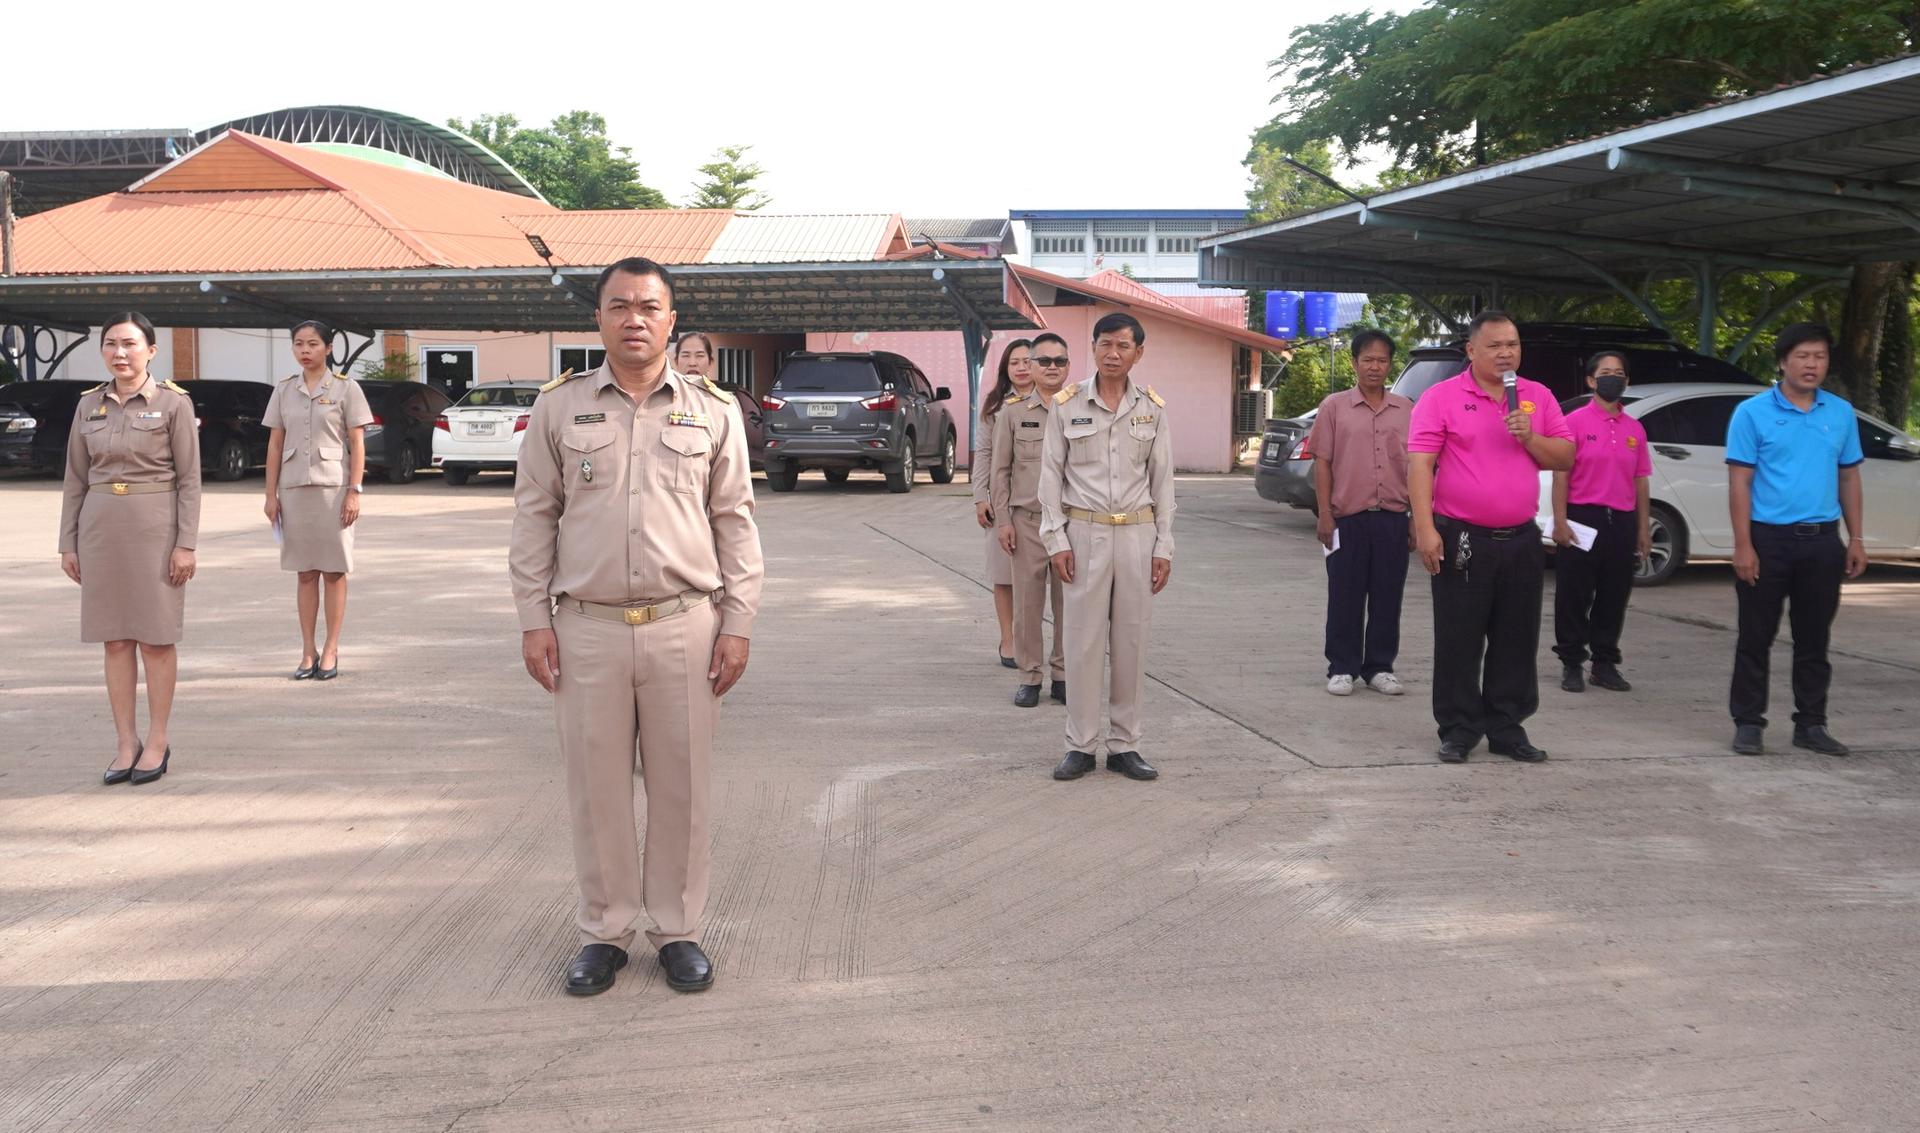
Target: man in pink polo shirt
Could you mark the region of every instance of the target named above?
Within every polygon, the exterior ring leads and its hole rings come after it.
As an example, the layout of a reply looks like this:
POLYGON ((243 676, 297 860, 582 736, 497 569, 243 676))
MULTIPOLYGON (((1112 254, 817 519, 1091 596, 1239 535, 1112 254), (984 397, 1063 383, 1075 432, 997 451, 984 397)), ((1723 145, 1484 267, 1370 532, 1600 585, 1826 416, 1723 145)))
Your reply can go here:
POLYGON ((1624 692, 1632 687, 1617 669, 1622 657, 1618 644, 1633 583, 1635 559, 1650 553, 1650 480, 1652 469, 1645 431, 1639 421, 1623 412, 1622 399, 1629 383, 1624 354, 1603 350, 1586 361, 1586 381, 1595 398, 1566 416, 1577 449, 1572 470, 1553 473, 1552 500, 1556 554, 1555 651, 1563 663, 1562 689, 1569 692, 1584 692, 1583 664, 1592 652, 1591 680, 1596 687, 1624 692), (1596 532, 1590 547, 1582 550, 1570 524, 1583 524, 1596 532))
POLYGON ((1544 558, 1534 517, 1538 501, 1538 469, 1569 469, 1575 453, 1570 431, 1549 389, 1537 382, 1515 376, 1521 357, 1520 333, 1509 314, 1489 310, 1471 320, 1466 347, 1469 369, 1427 390, 1415 404, 1409 432, 1409 494, 1416 548, 1431 576, 1435 629, 1433 699, 1441 762, 1462 763, 1484 735, 1492 752, 1525 761, 1542 761, 1548 753, 1531 744, 1522 725, 1539 705, 1536 668, 1544 558))

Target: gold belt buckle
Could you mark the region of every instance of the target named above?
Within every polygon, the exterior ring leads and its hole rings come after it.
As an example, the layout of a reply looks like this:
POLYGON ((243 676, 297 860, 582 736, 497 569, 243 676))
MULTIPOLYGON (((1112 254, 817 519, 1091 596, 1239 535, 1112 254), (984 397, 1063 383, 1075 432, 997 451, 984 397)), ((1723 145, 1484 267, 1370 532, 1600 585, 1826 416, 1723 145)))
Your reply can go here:
POLYGON ((1109 521, 1109 525, 1125 525, 1130 518, 1131 513, 1113 513, 1108 516, 1109 521))
POLYGON ((629 607, 624 609, 624 617, 627 625, 642 625, 650 623, 654 618, 656 607, 650 606, 646 607, 629 607))
POLYGON ((112 493, 119 496, 127 495, 129 490, 129 484, 124 482, 116 482, 111 485, 112 493))

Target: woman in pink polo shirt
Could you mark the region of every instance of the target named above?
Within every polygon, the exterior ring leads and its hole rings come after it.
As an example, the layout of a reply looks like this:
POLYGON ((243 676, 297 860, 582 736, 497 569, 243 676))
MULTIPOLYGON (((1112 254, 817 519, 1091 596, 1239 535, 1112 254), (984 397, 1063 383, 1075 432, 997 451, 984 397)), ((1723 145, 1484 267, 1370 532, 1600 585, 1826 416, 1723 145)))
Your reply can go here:
POLYGON ((1650 552, 1649 501, 1651 466, 1645 430, 1637 420, 1623 412, 1622 399, 1629 382, 1624 354, 1602 351, 1586 362, 1586 384, 1595 393, 1592 401, 1566 416, 1576 446, 1573 469, 1553 473, 1552 498, 1556 554, 1555 649, 1564 666, 1561 688, 1572 693, 1586 688, 1581 666, 1592 656, 1591 682, 1597 687, 1624 692, 1632 687, 1617 669, 1622 658, 1619 640, 1633 582, 1635 559, 1650 552), (1589 549, 1582 549, 1573 528, 1575 522, 1596 531, 1589 549))

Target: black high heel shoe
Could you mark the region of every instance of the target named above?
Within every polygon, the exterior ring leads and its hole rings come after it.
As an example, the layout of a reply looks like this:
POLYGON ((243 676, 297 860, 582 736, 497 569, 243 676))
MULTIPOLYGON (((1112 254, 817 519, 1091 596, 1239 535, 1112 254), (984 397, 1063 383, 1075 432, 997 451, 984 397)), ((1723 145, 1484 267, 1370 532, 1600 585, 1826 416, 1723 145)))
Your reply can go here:
POLYGON ((117 769, 110 766, 103 774, 102 779, 103 785, 112 785, 127 781, 132 777, 134 767, 144 750, 142 745, 136 752, 134 759, 126 767, 117 769))
POLYGON ((130 782, 134 785, 139 785, 157 780, 166 773, 170 759, 171 749, 169 744, 163 755, 162 763, 158 767, 148 770, 133 770, 130 777, 130 782))
POLYGON ((313 679, 318 671, 317 654, 314 661, 304 663, 293 672, 290 679, 298 681, 303 680, 313 679))
POLYGON ((333 667, 319 667, 316 658, 316 666, 312 675, 313 679, 323 681, 335 679, 339 672, 338 657, 333 667))

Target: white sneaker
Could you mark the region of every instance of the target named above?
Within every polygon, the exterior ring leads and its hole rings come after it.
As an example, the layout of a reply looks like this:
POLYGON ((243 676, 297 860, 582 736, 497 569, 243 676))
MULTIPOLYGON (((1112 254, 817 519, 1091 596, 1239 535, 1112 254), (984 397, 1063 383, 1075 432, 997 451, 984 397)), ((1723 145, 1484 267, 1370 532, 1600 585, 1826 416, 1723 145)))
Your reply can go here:
POLYGON ((1367 682, 1369 687, 1378 692, 1386 695, 1395 696, 1404 694, 1404 686, 1392 672, 1382 672, 1376 674, 1367 682))
POLYGON ((1339 674, 1329 678, 1327 685, 1327 690, 1330 694, 1338 696, 1346 696, 1351 695, 1354 689, 1355 681, 1353 675, 1339 674))

